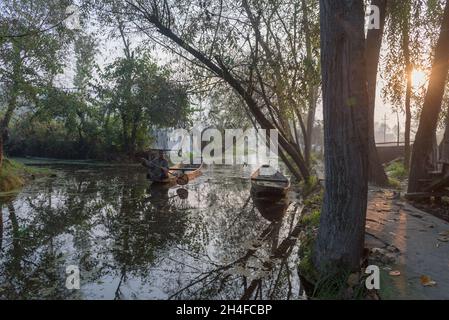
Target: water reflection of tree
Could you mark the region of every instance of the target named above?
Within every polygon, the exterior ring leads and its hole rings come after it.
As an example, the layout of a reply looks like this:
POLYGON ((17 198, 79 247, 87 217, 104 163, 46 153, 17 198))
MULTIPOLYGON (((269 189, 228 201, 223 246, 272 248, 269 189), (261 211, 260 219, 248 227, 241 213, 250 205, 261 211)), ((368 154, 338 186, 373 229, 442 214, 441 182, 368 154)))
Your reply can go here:
POLYGON ((0 258, 0 275, 3 293, 9 298, 31 298, 35 297, 67 298, 73 295, 64 288, 65 281, 65 266, 60 262, 64 261, 62 243, 58 236, 64 233, 67 229, 86 219, 89 213, 84 211, 85 203, 88 199, 87 194, 84 198, 77 189, 75 193, 72 181, 67 182, 67 189, 61 195, 59 186, 57 191, 60 202, 53 201, 55 194, 52 180, 48 180, 44 183, 39 184, 40 192, 31 196, 20 197, 20 204, 28 208, 20 217, 16 212, 15 203, 12 198, 7 201, 7 206, 9 213, 9 232, 8 236, 10 243, 6 244, 0 258))
POLYGON ((3 203, 0 199, 0 252, 3 251, 3 231, 4 227, 3 220, 3 203))
POLYGON ((148 185, 135 171, 105 174, 103 169, 101 175, 90 172, 69 172, 64 179, 49 180, 35 184, 33 189, 24 192, 16 202, 23 207, 21 216, 17 216, 13 201, 9 200, 7 205, 9 213, 6 238, 11 242, 5 246, 0 256, 0 296, 11 298, 44 297, 59 298, 77 297, 65 289, 65 267, 70 264, 79 265, 83 275, 83 282, 93 283, 106 275, 110 276, 115 273, 125 280, 127 274, 131 273, 136 276, 148 277, 148 272, 155 259, 155 250, 162 248, 170 240, 182 238, 183 228, 183 218, 173 211, 166 202, 164 211, 150 203, 146 202, 148 185))
POLYGON ((286 299, 300 297, 299 284, 292 283, 292 279, 296 278, 296 257, 291 257, 296 249, 295 245, 300 229, 296 224, 297 219, 298 207, 294 205, 291 209, 291 215, 286 217, 285 221, 279 220, 274 221, 265 228, 255 240, 252 247, 233 261, 227 264, 218 265, 204 272, 200 273, 183 287, 172 294, 169 298, 237 298, 248 299, 252 297, 257 299, 286 299), (286 229, 287 235, 279 245, 273 246, 280 233, 282 227, 286 229), (298 289, 297 293, 292 291, 298 289))
POLYGON ((176 199, 169 199, 168 193, 170 189, 162 187, 149 189, 149 196, 145 187, 137 188, 128 186, 122 186, 121 191, 120 202, 112 215, 105 216, 101 223, 105 225, 108 230, 108 237, 112 239, 112 248, 111 253, 116 263, 115 267, 119 272, 120 278, 116 292, 114 297, 119 298, 123 297, 120 287, 125 282, 130 274, 134 277, 139 277, 144 281, 150 277, 151 268, 157 263, 156 250, 163 250, 164 246, 182 239, 186 223, 186 216, 173 205, 176 199))
MULTIPOLYGON (((148 188, 144 175, 134 170, 101 169, 97 170, 68 171, 60 178, 35 183, 18 197, 4 216, 3 250, 0 254, 0 297, 17 298, 79 298, 83 295, 101 297, 101 289, 111 288, 101 283, 110 283, 113 287, 110 297, 127 298, 134 294, 129 290, 137 290, 139 295, 147 293, 155 286, 159 289, 157 296, 171 295, 175 298, 238 298, 247 293, 258 297, 286 298, 295 287, 292 283, 294 271, 285 255, 280 255, 280 263, 266 264, 283 244, 287 235, 296 224, 295 208, 291 207, 283 220, 269 221, 263 218, 249 194, 249 181, 228 176, 227 171, 217 178, 204 177, 188 184, 189 198, 182 201, 176 194, 176 189, 148 188), (65 290, 65 267, 70 264, 79 265, 82 277, 82 291, 77 294, 65 290)), ((294 254, 294 248, 285 252, 294 254)))
POLYGON ((223 299, 242 297, 249 295, 259 297, 284 298, 299 297, 299 292, 292 292, 298 285, 292 282, 292 278, 296 278, 296 259, 295 264, 289 263, 295 259, 294 245, 289 245, 288 250, 283 249, 282 254, 277 251, 279 247, 285 248, 285 240, 295 227, 298 216, 298 207, 290 207, 290 214, 283 219, 284 213, 287 209, 289 203, 283 203, 270 209, 284 211, 279 213, 273 213, 268 221, 260 218, 261 211, 255 209, 255 203, 250 199, 247 181, 236 179, 224 179, 215 184, 213 180, 197 186, 193 191, 201 198, 196 202, 201 203, 200 209, 196 214, 196 220, 191 222, 186 234, 199 234, 205 236, 195 237, 202 240, 198 246, 178 248, 181 254, 185 255, 184 259, 194 264, 196 268, 183 268, 178 272, 185 272, 180 285, 176 289, 173 285, 167 286, 166 291, 172 292, 170 298, 202 299, 219 298, 223 299), (271 258, 280 259, 279 263, 265 264, 271 258), (186 269, 193 273, 189 276, 186 269), (271 219, 277 215, 279 219, 271 219))
MULTIPOLYGON (((53 266, 53 262, 57 257, 52 247, 51 241, 47 244, 47 248, 41 248, 41 253, 37 254, 31 251, 28 245, 30 239, 18 219, 13 203, 9 203, 7 206, 9 214, 11 242, 6 245, 1 255, 2 264, 0 270, 0 277, 2 285, 2 290, 1 294, 9 298, 22 299, 32 297, 36 295, 45 297, 45 292, 48 288, 48 283, 53 283, 61 276, 53 266), (40 258, 35 259, 35 255, 40 255, 40 258), (45 287, 40 284, 47 283, 45 287), (5 255, 8 258, 4 259, 5 255)), ((55 288, 52 294, 54 298, 61 298, 65 296, 55 288)))

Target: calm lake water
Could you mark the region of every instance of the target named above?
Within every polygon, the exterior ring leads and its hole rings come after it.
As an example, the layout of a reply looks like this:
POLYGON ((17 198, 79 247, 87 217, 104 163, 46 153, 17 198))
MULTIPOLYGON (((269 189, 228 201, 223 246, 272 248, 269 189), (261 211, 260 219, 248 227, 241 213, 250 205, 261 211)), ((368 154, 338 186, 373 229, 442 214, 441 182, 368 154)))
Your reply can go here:
POLYGON ((51 165, 58 177, 38 179, 29 184, 17 196, 0 199, 2 206, 0 221, 0 299, 239 299, 244 296, 253 299, 301 299, 297 267, 297 246, 289 247, 288 254, 276 259, 270 258, 294 227, 298 219, 298 206, 285 202, 275 204, 253 200, 250 195, 250 180, 251 168, 211 167, 203 170, 203 175, 185 186, 188 194, 178 186, 168 188, 151 186, 145 178, 145 170, 135 167, 122 167, 92 166, 84 165, 51 165), (80 290, 67 290, 66 285, 66 268, 72 265, 80 269, 80 290))

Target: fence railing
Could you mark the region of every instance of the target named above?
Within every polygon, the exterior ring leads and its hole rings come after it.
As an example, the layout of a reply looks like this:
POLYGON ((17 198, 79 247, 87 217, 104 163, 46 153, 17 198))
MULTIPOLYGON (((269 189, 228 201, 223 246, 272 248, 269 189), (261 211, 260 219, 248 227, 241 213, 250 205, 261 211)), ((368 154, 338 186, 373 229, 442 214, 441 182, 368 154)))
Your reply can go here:
MULTIPOLYGON (((376 143, 376 146, 404 146, 405 144, 405 142, 403 141, 395 141, 391 142, 384 142, 376 143)), ((411 140, 410 145, 413 145, 414 141, 412 141, 411 140)))

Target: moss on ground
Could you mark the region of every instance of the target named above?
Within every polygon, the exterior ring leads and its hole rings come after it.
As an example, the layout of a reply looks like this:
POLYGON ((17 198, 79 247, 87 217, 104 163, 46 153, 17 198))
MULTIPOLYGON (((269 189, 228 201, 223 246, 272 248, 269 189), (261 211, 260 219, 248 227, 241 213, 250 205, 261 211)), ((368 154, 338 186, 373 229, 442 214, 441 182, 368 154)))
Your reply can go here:
MULTIPOLYGON (((314 244, 317 234, 321 213, 321 207, 323 199, 323 190, 319 189, 316 193, 310 194, 308 198, 304 200, 304 205, 303 214, 300 222, 303 227, 304 231, 301 235, 299 253, 299 269, 303 282, 307 282, 311 285, 315 284, 318 278, 318 274, 315 268, 312 260, 314 244)), ((306 292, 310 295, 312 292, 306 292)), ((311 291, 310 288, 306 291, 311 291)))
POLYGON ((0 193, 7 193, 19 189, 24 185, 27 180, 32 179, 39 176, 43 176, 51 174, 50 170, 43 168, 34 168, 26 166, 18 162, 5 158, 4 157, 0 174, 0 193))

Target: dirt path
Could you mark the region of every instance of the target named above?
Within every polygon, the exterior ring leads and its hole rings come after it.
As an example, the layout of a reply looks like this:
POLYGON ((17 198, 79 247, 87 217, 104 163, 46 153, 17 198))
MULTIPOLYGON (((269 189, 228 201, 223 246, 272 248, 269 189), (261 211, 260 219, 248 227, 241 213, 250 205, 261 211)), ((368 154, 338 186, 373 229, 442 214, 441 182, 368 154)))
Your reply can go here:
POLYGON ((417 209, 408 204, 390 191, 380 190, 370 190, 367 219, 367 246, 374 251, 373 257, 382 265, 380 294, 382 299, 449 299, 449 242, 444 242, 449 235, 449 223, 417 209), (428 287, 423 286, 420 279, 423 275, 429 277, 436 282, 436 286, 428 287), (400 276, 394 277, 388 274, 390 270, 397 270, 401 272, 400 276))

